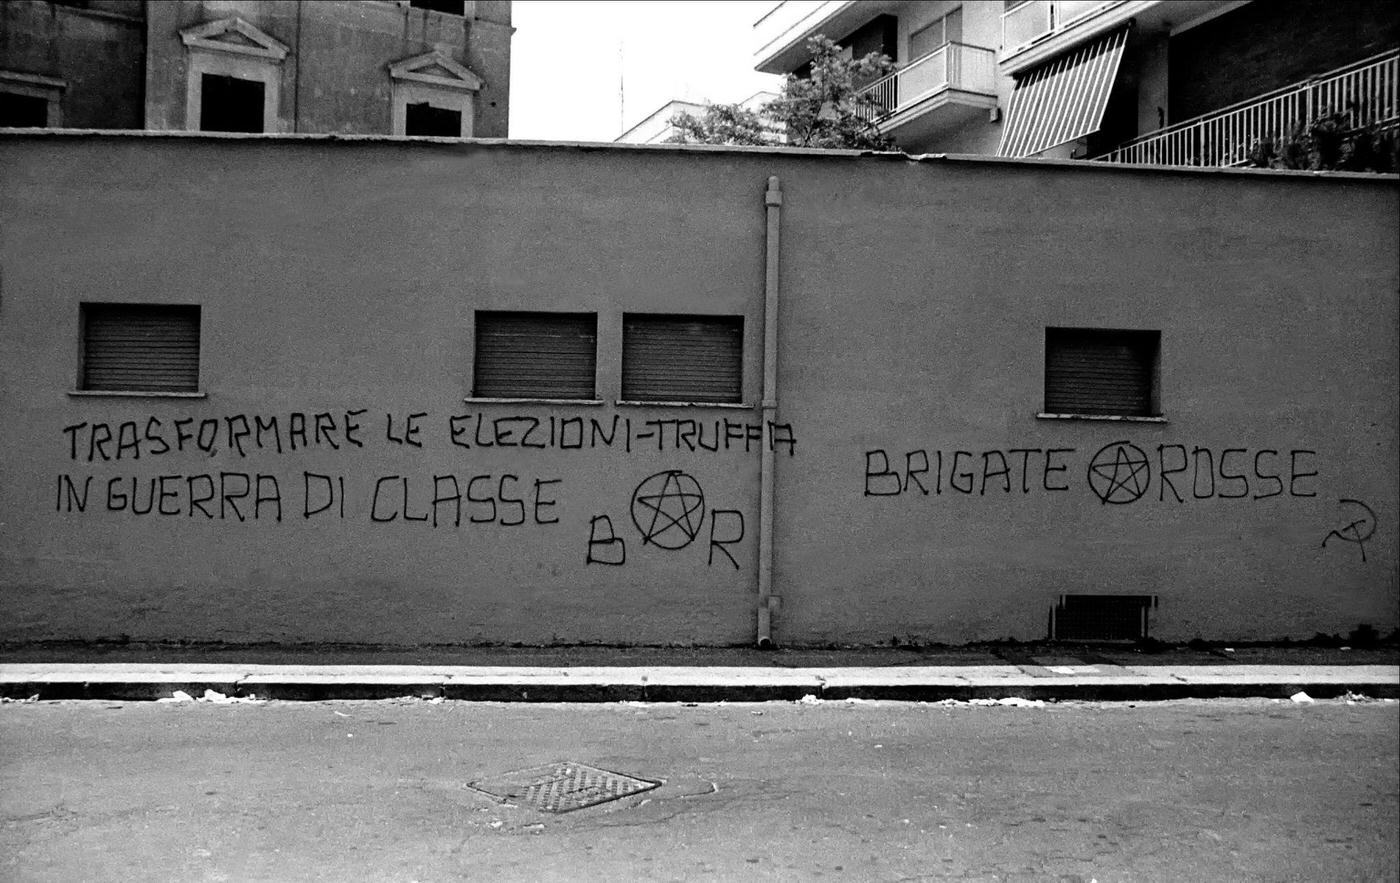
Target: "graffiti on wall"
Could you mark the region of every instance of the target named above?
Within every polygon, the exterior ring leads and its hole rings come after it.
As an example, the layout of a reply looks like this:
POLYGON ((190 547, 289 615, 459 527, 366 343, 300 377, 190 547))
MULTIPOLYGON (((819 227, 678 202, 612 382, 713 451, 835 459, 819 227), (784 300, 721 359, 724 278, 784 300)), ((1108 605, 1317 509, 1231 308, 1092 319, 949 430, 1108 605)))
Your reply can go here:
POLYGON ((1145 498, 1182 503, 1188 499, 1261 500, 1277 497, 1315 497, 1315 450, 1300 448, 1287 449, 1234 447, 1218 448, 1171 443, 1147 449, 1121 439, 1087 454, 1075 448, 1011 448, 980 451, 915 449, 893 456, 883 448, 864 451, 864 496, 934 495, 957 494, 972 496, 1075 492, 1082 474, 1082 489, 1091 493, 1104 505, 1128 505, 1145 498))
MULTIPOLYGON (((863 497, 962 495, 972 497, 1088 492, 1104 506, 1171 504, 1211 500, 1259 501, 1318 497, 1317 451, 1306 448, 1217 447, 1167 442, 1144 448, 1128 440, 1117 440, 1089 452, 1071 448, 1010 448, 979 451, 914 449, 897 454, 878 448, 864 451, 863 497)), ((1361 499, 1343 498, 1338 501, 1338 514, 1320 546, 1356 545, 1362 564, 1367 561, 1366 544, 1377 532, 1376 512, 1361 499)))
MULTIPOLYGON (((152 415, 119 422, 81 422, 62 428, 69 459, 75 462, 136 461, 175 454, 234 455, 242 459, 255 454, 280 454, 311 450, 333 451, 364 447, 370 428, 367 408, 315 413, 293 412, 287 415, 237 414, 218 417, 165 419, 152 415)), ((773 451, 793 456, 797 440, 791 423, 737 421, 727 418, 704 420, 674 418, 637 420, 615 414, 608 417, 569 415, 491 417, 483 413, 449 415, 438 428, 452 446, 467 449, 505 448, 579 450, 615 449, 628 453, 635 451, 710 453, 738 451, 749 454, 765 444, 773 451)), ((430 413, 420 411, 404 414, 383 413, 383 441, 388 445, 424 448, 430 413)), ((372 425, 381 425, 376 414, 372 425)))
MULTIPOLYGON (((360 474, 354 471, 249 469, 240 460, 317 453, 321 463, 373 446, 408 452, 435 447, 444 451, 521 449, 582 450, 630 453, 740 454, 768 450, 794 456, 797 441, 792 424, 729 419, 650 419, 572 414, 491 416, 477 412, 434 417, 429 411, 375 412, 362 408, 332 411, 166 418, 148 414, 129 420, 79 422, 62 428, 63 451, 73 467, 56 475, 55 508, 58 513, 179 517, 232 522, 351 520, 457 529, 465 525, 548 526, 560 523, 559 505, 567 485, 559 474, 521 474, 505 471, 360 474), (150 469, 179 458, 181 465, 217 459, 218 468, 150 469)), ((668 470, 643 479, 632 496, 631 518, 642 545, 672 551, 693 545, 709 525, 708 563, 723 559, 739 567, 731 548, 745 538, 743 516, 737 509, 707 509, 699 482, 682 470, 668 470)), ((587 563, 624 564, 627 542, 616 533, 611 516, 599 515, 590 520, 587 563)))
MULTIPOLYGON (((744 541, 745 524, 742 512, 736 509, 712 509, 707 512, 704 491, 695 477, 677 469, 669 469, 646 477, 634 488, 629 506, 632 523, 643 547, 651 546, 661 550, 676 551, 690 547, 702 533, 708 517, 709 531, 705 566, 714 566, 716 550, 735 570, 742 569, 730 548, 744 541)), ((627 559, 627 538, 618 535, 609 514, 599 514, 590 519, 585 564, 624 565, 627 559)))
POLYGON ((1355 499, 1343 498, 1338 501, 1340 526, 1332 529, 1323 539, 1322 547, 1326 548, 1329 541, 1334 539, 1346 543, 1353 543, 1358 546, 1362 563, 1366 562, 1365 542, 1375 534, 1377 524, 1375 513, 1365 502, 1355 499))

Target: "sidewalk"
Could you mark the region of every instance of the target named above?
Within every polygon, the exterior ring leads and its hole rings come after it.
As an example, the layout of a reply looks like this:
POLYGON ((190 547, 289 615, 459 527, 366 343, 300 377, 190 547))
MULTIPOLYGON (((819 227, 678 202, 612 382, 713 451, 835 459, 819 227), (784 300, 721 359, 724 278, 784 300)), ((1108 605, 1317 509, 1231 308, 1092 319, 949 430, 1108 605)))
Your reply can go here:
POLYGON ((881 648, 761 651, 747 648, 631 648, 581 647, 499 648, 193 647, 123 645, 0 648, 0 695, 7 698, 148 700, 171 697, 177 690, 199 698, 207 689, 228 697, 293 700, 372 699, 407 697, 526 702, 675 701, 697 702, 859 698, 926 701, 1021 698, 1034 700, 1145 701, 1190 698, 1253 697, 1286 698, 1300 692, 1319 699, 1355 694, 1376 698, 1400 698, 1400 665, 1395 648, 1348 649, 1307 646, 1216 648, 1168 648, 1146 654, 1129 647, 1030 645, 905 650, 881 648))

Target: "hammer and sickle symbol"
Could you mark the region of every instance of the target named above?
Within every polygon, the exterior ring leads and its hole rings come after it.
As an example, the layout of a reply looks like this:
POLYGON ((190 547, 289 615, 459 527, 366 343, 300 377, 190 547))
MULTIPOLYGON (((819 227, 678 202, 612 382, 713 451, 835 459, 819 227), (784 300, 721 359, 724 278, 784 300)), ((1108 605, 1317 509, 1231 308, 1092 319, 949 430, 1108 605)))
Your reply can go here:
POLYGON ((1343 526, 1333 529, 1324 539, 1322 546, 1326 547, 1328 541, 1334 537, 1345 542, 1355 543, 1359 546, 1363 564, 1366 560, 1364 543, 1373 536, 1376 529, 1376 517, 1372 509, 1365 503, 1356 499, 1340 498, 1339 507, 1342 512, 1341 519, 1345 522, 1343 526))

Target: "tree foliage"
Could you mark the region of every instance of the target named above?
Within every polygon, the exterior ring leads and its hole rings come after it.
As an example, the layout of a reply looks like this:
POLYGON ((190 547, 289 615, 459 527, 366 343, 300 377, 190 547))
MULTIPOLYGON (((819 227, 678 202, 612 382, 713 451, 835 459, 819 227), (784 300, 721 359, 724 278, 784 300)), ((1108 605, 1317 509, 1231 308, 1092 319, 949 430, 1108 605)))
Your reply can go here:
POLYGON ((1400 141, 1394 128, 1383 130, 1375 125, 1357 128, 1351 126, 1347 112, 1330 111, 1305 124, 1299 124, 1283 137, 1262 139, 1251 148, 1247 164, 1256 167, 1282 169, 1364 171, 1393 173, 1400 169, 1400 141))
POLYGON ((863 86, 895 68, 889 57, 875 51, 857 59, 848 57, 836 43, 819 34, 809 39, 806 46, 812 57, 810 77, 785 76, 779 96, 754 112, 735 104, 708 105, 702 118, 683 112, 670 120, 677 132, 668 138, 668 142, 743 145, 778 145, 831 149, 892 149, 894 143, 879 132, 873 121, 885 110, 873 94, 860 91, 863 86))
POLYGON ((682 112, 672 117, 670 123, 677 131, 665 140, 671 143, 693 143, 759 146, 775 143, 775 139, 758 113, 735 104, 711 104, 706 106, 703 115, 698 117, 687 112, 682 112))
POLYGON ((786 132, 791 146, 833 149, 892 149, 892 140, 879 133, 874 121, 884 110, 873 93, 859 91, 861 86, 891 72, 895 66, 887 56, 874 51, 858 59, 844 57, 840 47, 824 36, 818 35, 809 39, 807 46, 812 57, 810 78, 799 78, 792 74, 786 75, 779 97, 763 107, 765 115, 786 132))

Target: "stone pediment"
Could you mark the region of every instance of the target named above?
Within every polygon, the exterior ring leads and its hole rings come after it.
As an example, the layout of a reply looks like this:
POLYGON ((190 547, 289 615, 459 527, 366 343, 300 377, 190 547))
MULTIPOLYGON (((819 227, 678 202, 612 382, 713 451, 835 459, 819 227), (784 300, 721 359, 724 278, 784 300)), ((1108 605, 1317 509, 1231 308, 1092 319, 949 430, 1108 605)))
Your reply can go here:
POLYGON ((180 31, 181 39, 187 47, 226 52, 281 62, 290 51, 289 47, 268 34, 237 17, 233 17, 204 23, 180 31))
POLYGON ((468 68, 437 51, 433 51, 389 64, 390 77, 399 80, 424 83, 443 88, 476 92, 484 85, 484 81, 468 68))

